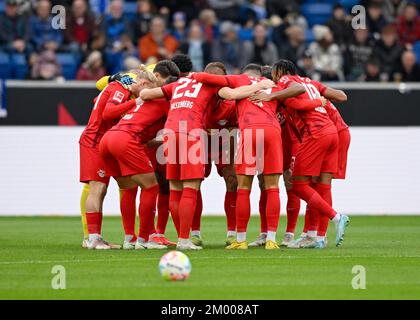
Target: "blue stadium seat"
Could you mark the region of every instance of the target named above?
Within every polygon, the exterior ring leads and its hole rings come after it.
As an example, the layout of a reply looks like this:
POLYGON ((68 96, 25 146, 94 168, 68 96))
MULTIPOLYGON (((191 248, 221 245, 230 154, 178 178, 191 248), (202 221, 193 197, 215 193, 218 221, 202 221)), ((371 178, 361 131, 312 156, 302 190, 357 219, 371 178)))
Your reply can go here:
POLYGON ((305 40, 307 44, 311 43, 311 42, 315 41, 315 39, 312 29, 309 29, 309 28, 305 30, 305 40))
POLYGON ((351 8, 354 6, 359 4, 360 2, 360 0, 339 0, 339 3, 347 9, 348 9, 349 12, 351 12, 351 8))
POLYGON ((29 70, 25 55, 23 54, 12 54, 11 57, 12 74, 12 78, 17 79, 25 79, 27 75, 29 70))
POLYGON ((137 10, 137 2, 125 2, 124 5, 123 9, 123 13, 126 18, 130 20, 134 20, 137 10))
POLYGON ((5 10, 5 5, 4 1, 1 1, 0 4, 0 13, 3 13, 5 10))
POLYGON ((416 55, 417 59, 417 63, 420 63, 420 41, 416 41, 418 42, 415 42, 413 46, 413 50, 416 55))
POLYGON ((324 24, 330 19, 332 11, 333 5, 329 3, 316 3, 312 4, 303 4, 301 7, 301 12, 306 18, 307 19, 310 26, 311 27, 316 24, 324 24))
POLYGON ((57 59, 60 64, 61 64, 62 68, 62 74, 64 78, 69 80, 74 79, 77 71, 77 61, 75 57, 71 54, 67 53, 58 53, 57 55, 57 59))
POLYGON ((11 77, 11 68, 9 54, 2 52, 0 52, 0 79, 7 79, 11 77))

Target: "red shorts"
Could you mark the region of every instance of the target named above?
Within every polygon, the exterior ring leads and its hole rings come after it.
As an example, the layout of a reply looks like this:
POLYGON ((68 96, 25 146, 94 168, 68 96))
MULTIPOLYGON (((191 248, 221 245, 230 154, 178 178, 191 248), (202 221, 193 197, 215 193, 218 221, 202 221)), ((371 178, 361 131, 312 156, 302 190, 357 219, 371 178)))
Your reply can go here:
POLYGON ((281 131, 277 128, 269 126, 257 128, 250 128, 242 129, 239 144, 235 165, 236 173, 242 175, 255 175, 258 173, 267 174, 281 174, 283 171, 283 155, 282 146, 281 131))
POLYGON ((338 151, 338 133, 331 133, 315 138, 310 135, 305 135, 296 155, 293 171, 293 176, 319 176, 321 172, 328 173, 337 173, 338 151))
POLYGON ((161 162, 165 160, 163 156, 160 158, 158 158, 162 160, 160 161, 158 161, 157 152, 158 152, 158 148, 154 148, 146 147, 146 153, 148 157, 152 163, 152 165, 155 171, 156 172, 160 173, 164 178, 166 175, 166 164, 162 163, 161 162))
MULTIPOLYGON (((220 138, 219 141, 219 145, 218 149, 216 144, 215 148, 218 150, 212 150, 212 146, 211 141, 212 141, 212 137, 209 133, 208 137, 207 154, 207 161, 205 169, 205 176, 206 178, 210 175, 212 167, 212 163, 214 162, 217 169, 217 172, 220 177, 223 177, 223 170, 233 164, 233 157, 231 157, 231 150, 228 139, 225 141, 220 138), (224 145, 222 144, 227 143, 224 145)), ((234 138, 230 139, 230 143, 234 144, 234 138)))
POLYGON ((122 131, 108 131, 104 136, 101 141, 99 149, 105 163, 107 174, 116 177, 132 176, 138 174, 154 173, 154 169, 151 162, 146 153, 146 147, 138 142, 139 141, 129 133, 122 131))
POLYGON ((110 175, 106 172, 106 167, 104 162, 99 152, 98 148, 94 148, 85 146, 80 143, 80 182, 87 183, 90 181, 96 181, 108 184, 110 175))
POLYGON ((342 130, 338 132, 338 165, 337 172, 334 176, 334 179, 345 179, 346 175, 346 174, 348 151, 350 144, 351 138, 349 129, 345 129, 347 130, 342 130))
POLYGON ((169 133, 164 136, 166 167, 166 176, 167 180, 183 180, 204 179, 205 173, 206 154, 205 149, 205 140, 197 137, 190 136, 184 133, 169 133))

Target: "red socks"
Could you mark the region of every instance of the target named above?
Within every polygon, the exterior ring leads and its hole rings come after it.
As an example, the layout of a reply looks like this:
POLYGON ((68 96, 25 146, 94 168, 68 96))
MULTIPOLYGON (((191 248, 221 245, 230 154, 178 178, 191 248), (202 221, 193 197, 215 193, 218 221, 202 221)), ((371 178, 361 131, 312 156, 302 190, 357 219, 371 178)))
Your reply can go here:
POLYGON ((300 209, 300 199, 296 194, 291 191, 287 191, 287 225, 286 232, 290 233, 294 233, 295 231, 300 209))
POLYGON ((158 197, 157 208, 158 213, 157 222, 157 233, 162 234, 164 234, 166 229, 167 223, 169 216, 169 194, 165 194, 159 193, 158 197))
POLYGON ((267 195, 266 211, 267 231, 276 232, 277 232, 280 214, 280 204, 279 189, 277 188, 273 188, 265 190, 267 195))
POLYGON ((139 212, 140 222, 139 237, 143 238, 146 242, 148 239, 150 234, 154 228, 154 220, 156 208, 156 202, 159 190, 159 185, 154 186, 149 188, 144 188, 141 190, 139 212))
POLYGON ((261 192, 259 202, 260 223, 260 232, 262 233, 266 233, 267 231, 267 225, 266 212, 267 194, 266 190, 261 190, 261 192))
POLYGON ((137 186, 131 189, 123 189, 120 201, 120 209, 122 217, 122 221, 124 230, 126 236, 131 235, 135 238, 135 230, 136 208, 136 199, 138 187, 137 186))
MULTIPOLYGON (((332 206, 332 202, 331 185, 319 183, 316 186, 316 190, 327 203, 331 206, 332 206)), ((325 236, 329 225, 329 221, 328 217, 320 215, 318 215, 318 233, 317 231, 318 236, 325 236)))
POLYGON ((329 219, 333 219, 336 214, 334 210, 314 189, 309 186, 309 181, 293 181, 293 187, 292 189, 295 194, 305 201, 308 205, 312 207, 323 215, 328 216, 329 219))
POLYGON ((201 221, 202 212, 203 208, 202 195, 200 190, 198 190, 197 195, 196 205, 193 219, 192 224, 191 230, 194 231, 200 231, 201 221))
POLYGON ((101 234, 102 218, 102 212, 86 212, 86 216, 88 231, 89 234, 101 234))
POLYGON ((169 201, 169 209, 171 213, 172 219, 174 223, 178 235, 179 237, 180 227, 179 212, 179 208, 180 200, 182 195, 182 191, 172 190, 170 190, 169 201))
POLYGON ((250 190, 244 189, 238 189, 237 193, 236 208, 236 220, 237 232, 246 232, 248 223, 250 218, 250 190))
POLYGON ((196 207, 197 197, 198 190, 191 188, 184 188, 183 190, 181 199, 179 203, 179 215, 180 229, 179 238, 188 239, 189 237, 193 219, 196 207))
POLYGON ((225 195, 224 207, 226 215, 227 221, 227 230, 230 231, 235 231, 236 229, 236 206, 237 192, 229 192, 227 191, 225 195))

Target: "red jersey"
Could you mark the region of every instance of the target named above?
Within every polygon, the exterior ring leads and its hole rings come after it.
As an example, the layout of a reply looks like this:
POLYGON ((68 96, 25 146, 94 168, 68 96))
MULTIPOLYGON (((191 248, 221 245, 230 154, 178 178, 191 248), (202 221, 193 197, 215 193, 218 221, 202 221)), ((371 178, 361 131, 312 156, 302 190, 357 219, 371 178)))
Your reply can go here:
POLYGON ((219 129, 237 127, 238 121, 236 111, 236 102, 233 100, 228 100, 218 99, 215 108, 209 111, 207 116, 206 127, 208 129, 219 129))
POLYGON ((345 122, 341 116, 341 115, 337 109, 332 102, 328 101, 326 105, 326 110, 331 120, 335 125, 337 129, 337 132, 348 129, 348 125, 345 122))
POLYGON ((146 101, 139 105, 138 105, 128 113, 113 127, 110 130, 124 131, 133 134, 139 141, 139 143, 143 144, 155 138, 158 132, 163 129, 166 121, 169 110, 169 102, 164 99, 157 99, 155 100, 146 101))
MULTIPOLYGON (((276 116, 277 106, 277 101, 254 103, 247 99, 244 99, 237 101, 237 111, 239 128, 241 129, 258 126, 272 126, 280 129, 280 126, 276 116)), ((266 78, 257 78, 242 74, 240 75, 231 75, 225 77, 228 79, 229 87, 235 88, 252 84, 263 80, 266 78)), ((270 93, 278 90, 278 88, 266 89, 265 92, 270 93)))
POLYGON ((169 84, 162 87, 162 90, 167 100, 170 100, 170 108, 167 121, 165 125, 165 129, 169 129, 175 132, 189 132, 194 129, 205 129, 207 112, 210 106, 216 102, 218 87, 208 85, 189 78, 181 78, 177 81, 169 84), (180 127, 182 121, 184 124, 180 127))
MULTIPOLYGON (((306 110, 298 110, 297 113, 305 124, 306 130, 309 134, 314 135, 334 133, 331 129, 334 125, 329 116, 325 108, 321 106, 314 109, 306 110)), ((296 97, 298 99, 309 99, 311 100, 318 99, 326 89, 322 84, 309 78, 305 77, 287 75, 282 77, 278 83, 280 87, 285 88, 289 86, 293 81, 301 84, 306 88, 306 92, 296 97)), ((288 102, 288 98, 283 103, 289 108, 294 108, 288 102)))
MULTIPOLYGON (((104 134, 113 126, 118 122, 119 118, 108 119, 104 119, 103 114, 105 109, 108 107, 116 106, 127 102, 130 98, 131 93, 120 84, 117 82, 112 82, 107 85, 95 99, 93 108, 87 125, 80 138, 79 143, 88 147, 97 147, 104 134)), ((132 107, 135 106, 135 100, 130 100, 129 104, 132 104, 132 107)))
POLYGON ((288 137, 290 143, 300 143, 302 140, 304 132, 304 124, 297 114, 296 110, 288 110, 284 107, 280 107, 276 117, 280 120, 279 121, 282 126, 282 133, 286 133, 283 135, 288 137))

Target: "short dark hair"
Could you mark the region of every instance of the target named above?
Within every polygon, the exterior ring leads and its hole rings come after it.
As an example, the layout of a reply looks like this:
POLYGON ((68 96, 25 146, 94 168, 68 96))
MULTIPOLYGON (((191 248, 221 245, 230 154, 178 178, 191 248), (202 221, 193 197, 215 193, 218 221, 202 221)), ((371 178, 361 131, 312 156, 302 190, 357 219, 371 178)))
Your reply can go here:
POLYGON ((225 65, 221 62, 212 62, 208 64, 207 64, 204 70, 204 72, 207 72, 211 69, 216 68, 222 70, 225 75, 227 74, 227 71, 225 65))
POLYGON ((244 73, 247 71, 251 71, 255 73, 257 73, 261 76, 263 73, 262 66, 258 64, 252 63, 249 64, 242 68, 241 72, 244 73))
POLYGON ((297 70, 296 66, 292 61, 284 59, 282 59, 278 61, 273 65, 273 70, 275 73, 279 73, 282 75, 287 75, 285 74, 291 75, 295 75, 297 74, 297 70))
POLYGON ((176 54, 172 57, 171 61, 175 63, 178 67, 181 73, 188 73, 192 71, 193 67, 192 61, 190 57, 188 55, 184 54, 176 54))
POLYGON ((273 80, 272 77, 272 67, 268 65, 264 65, 266 66, 262 66, 262 73, 263 77, 267 78, 268 79, 273 80))
POLYGON ((175 63, 170 60, 162 60, 157 63, 153 71, 153 72, 158 73, 164 78, 173 77, 177 77, 177 79, 180 75, 180 71, 178 67, 175 63))

